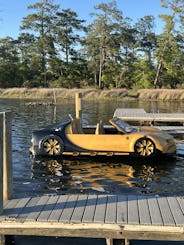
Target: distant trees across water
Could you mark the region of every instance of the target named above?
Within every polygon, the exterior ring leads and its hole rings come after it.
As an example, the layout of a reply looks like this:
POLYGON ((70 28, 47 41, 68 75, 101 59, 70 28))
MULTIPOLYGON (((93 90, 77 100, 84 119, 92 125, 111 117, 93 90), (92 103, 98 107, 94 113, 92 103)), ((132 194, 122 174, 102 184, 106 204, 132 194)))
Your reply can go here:
POLYGON ((76 12, 69 9, 61 9, 61 5, 56 5, 53 0, 43 0, 27 7, 30 13, 22 19, 19 36, 15 39, 11 37, 5 37, 0 39, 0 88, 19 87, 52 87, 75 88, 94 87, 102 89, 121 88, 152 88, 156 87, 173 88, 182 88, 184 79, 184 4, 183 0, 160 0, 164 10, 168 9, 169 14, 163 14, 159 16, 165 24, 162 33, 158 34, 155 33, 155 21, 154 17, 150 15, 144 16, 135 23, 118 9, 116 1, 114 0, 94 6, 94 13, 91 14, 91 22, 87 25, 85 20, 81 20, 76 12))

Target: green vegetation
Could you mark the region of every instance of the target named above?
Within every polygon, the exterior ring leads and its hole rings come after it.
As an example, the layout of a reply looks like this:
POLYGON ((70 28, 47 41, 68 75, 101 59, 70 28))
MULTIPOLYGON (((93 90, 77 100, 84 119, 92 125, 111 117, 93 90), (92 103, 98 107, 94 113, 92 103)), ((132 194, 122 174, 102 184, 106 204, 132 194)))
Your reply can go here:
POLYGON ((183 43, 184 39, 184 4, 183 0, 160 0, 164 8, 169 8, 169 14, 159 15, 165 24, 163 32, 158 35, 154 32, 155 28, 155 21, 153 16, 144 16, 135 23, 129 18, 123 15, 118 8, 115 0, 95 6, 92 21, 87 27, 85 20, 81 20, 76 13, 70 9, 61 9, 60 5, 55 5, 53 0, 42 0, 32 5, 28 5, 28 9, 31 13, 24 17, 20 27, 21 31, 16 40, 11 37, 5 37, 0 39, 0 88, 11 88, 16 87, 23 88, 65 88, 70 89, 75 88, 116 89, 123 88, 135 91, 139 88, 168 88, 172 89, 183 88, 184 74, 183 63, 184 65, 184 47, 183 43))

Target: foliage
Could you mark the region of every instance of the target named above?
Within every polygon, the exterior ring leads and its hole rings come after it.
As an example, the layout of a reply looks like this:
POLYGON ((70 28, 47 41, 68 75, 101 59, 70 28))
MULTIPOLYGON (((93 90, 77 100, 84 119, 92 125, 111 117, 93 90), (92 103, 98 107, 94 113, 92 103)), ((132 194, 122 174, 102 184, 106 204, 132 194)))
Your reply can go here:
POLYGON ((54 4, 54 0, 39 0, 34 4, 28 6, 28 11, 32 12, 22 19, 21 32, 17 38, 5 37, 0 39, 0 88, 17 87, 25 87, 29 88, 40 87, 54 87, 73 88, 94 87, 102 89, 123 88, 151 88, 155 87, 176 88, 183 88, 184 74, 183 64, 184 62, 184 47, 183 43, 184 35, 184 5, 183 0, 161 0, 162 7, 169 9, 169 14, 163 14, 159 16, 165 24, 163 30, 160 34, 155 34, 155 20, 153 16, 149 15, 144 16, 133 23, 131 19, 123 15, 117 6, 116 0, 110 0, 109 2, 101 3, 94 7, 94 13, 91 14, 91 23, 85 25, 85 20, 81 20, 76 13, 70 9, 61 9, 60 5, 54 4))

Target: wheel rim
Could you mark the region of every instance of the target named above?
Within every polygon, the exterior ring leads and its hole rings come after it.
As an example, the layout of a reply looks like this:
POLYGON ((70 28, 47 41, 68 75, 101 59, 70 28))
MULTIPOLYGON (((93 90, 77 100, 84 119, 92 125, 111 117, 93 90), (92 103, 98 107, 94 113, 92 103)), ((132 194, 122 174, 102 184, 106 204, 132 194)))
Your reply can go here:
POLYGON ((149 139, 141 139, 137 141, 135 146, 135 150, 136 152, 139 156, 143 156, 144 157, 153 155, 155 151, 155 146, 153 142, 149 139))
POLYGON ((61 149, 61 145, 59 141, 57 139, 53 138, 50 138, 46 140, 43 145, 44 149, 45 152, 50 155, 58 155, 60 153, 61 149))

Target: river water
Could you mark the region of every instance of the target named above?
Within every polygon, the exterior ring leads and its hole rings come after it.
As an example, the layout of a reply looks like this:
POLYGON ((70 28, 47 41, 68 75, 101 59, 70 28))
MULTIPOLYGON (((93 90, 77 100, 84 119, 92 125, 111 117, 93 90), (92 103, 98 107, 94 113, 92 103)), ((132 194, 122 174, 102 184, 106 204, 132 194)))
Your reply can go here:
MULTIPOLYGON (((13 169, 14 197, 34 196, 42 194, 51 194, 90 193, 101 194, 106 193, 111 194, 132 193, 130 194, 149 195, 184 194, 184 142, 177 140, 177 153, 175 157, 155 162, 146 161, 142 162, 123 157, 118 159, 107 158, 101 159, 62 159, 58 160, 44 159, 32 159, 29 154, 28 150, 31 144, 31 136, 32 130, 39 129, 56 122, 68 120, 68 114, 75 115, 75 110, 74 99, 60 101, 56 107, 49 105, 30 105, 29 100, 15 99, 0 99, 0 111, 11 110, 13 114, 12 129, 13 151, 13 169)), ((115 100, 107 101, 87 101, 83 100, 83 114, 82 119, 84 125, 91 124, 96 124, 100 119, 107 123, 112 116, 116 108, 143 108, 148 112, 184 112, 184 102, 124 102, 115 100)), ((52 238, 48 239, 40 238, 27 238, 26 242, 17 236, 16 244, 51 244, 80 244, 104 244, 104 240, 87 240, 83 239, 75 240, 76 239, 68 240, 60 238, 52 238)), ((146 242, 135 242, 135 244, 165 244, 157 242, 152 243, 146 242)), ((168 244, 177 244, 173 242, 168 244)))

